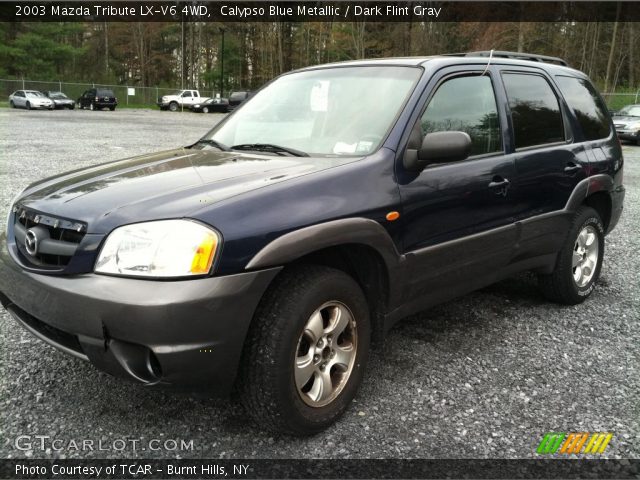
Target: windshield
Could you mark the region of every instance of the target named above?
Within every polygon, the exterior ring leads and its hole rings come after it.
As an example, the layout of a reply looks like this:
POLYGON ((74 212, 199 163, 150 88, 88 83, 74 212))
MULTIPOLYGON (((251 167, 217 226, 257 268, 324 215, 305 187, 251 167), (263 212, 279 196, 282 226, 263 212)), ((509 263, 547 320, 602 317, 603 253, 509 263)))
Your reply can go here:
POLYGON ((64 99, 68 98, 66 95, 60 92, 51 92, 49 96, 50 96, 50 98, 60 99, 64 99))
POLYGON ((40 92, 34 91, 27 91, 25 92, 27 97, 43 97, 43 96, 40 92))
POLYGON ((640 105, 628 105, 630 106, 623 107, 617 114, 617 115, 622 116, 635 116, 640 117, 640 105))
POLYGON ((277 79, 243 104, 242 108, 210 132, 205 138, 229 146, 270 144, 297 150, 314 156, 335 155, 366 155, 373 152, 379 147, 411 92, 422 72, 420 68, 391 66, 371 67, 348 67, 312 70, 285 75, 277 79))

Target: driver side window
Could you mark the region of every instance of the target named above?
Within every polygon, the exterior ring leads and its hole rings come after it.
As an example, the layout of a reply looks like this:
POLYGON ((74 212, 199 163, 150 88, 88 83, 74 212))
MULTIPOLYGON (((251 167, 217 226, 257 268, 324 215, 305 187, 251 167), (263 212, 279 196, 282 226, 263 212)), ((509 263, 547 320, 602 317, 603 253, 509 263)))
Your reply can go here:
POLYGON ((495 97, 491 80, 488 76, 475 75, 452 78, 441 84, 431 99, 420 121, 422 138, 429 133, 443 131, 464 131, 471 137, 472 143, 471 155, 481 155, 502 151, 502 139, 495 97))

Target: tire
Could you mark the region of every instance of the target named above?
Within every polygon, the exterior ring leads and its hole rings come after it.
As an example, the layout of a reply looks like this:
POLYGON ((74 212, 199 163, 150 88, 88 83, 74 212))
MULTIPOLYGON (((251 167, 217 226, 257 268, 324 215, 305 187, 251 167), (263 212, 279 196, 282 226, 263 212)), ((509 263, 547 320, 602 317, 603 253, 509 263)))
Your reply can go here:
POLYGON ((206 114, 207 113, 209 113, 209 111, 208 107, 203 107, 202 110, 202 112, 206 114))
POLYGON ((369 352, 370 334, 369 311, 363 292, 355 281, 342 271, 322 266, 300 265, 284 271, 269 288, 257 309, 245 343, 236 392, 247 413, 261 426, 275 432, 300 436, 314 434, 328 427, 342 415, 354 397, 361 382, 369 352), (322 382, 322 378, 333 380, 325 393, 326 383, 322 382), (335 338, 329 337, 333 325, 335 338), (298 363, 305 363, 305 368, 297 367, 298 363), (332 325, 331 318, 338 319, 332 325))
POLYGON ((94 111, 95 109, 95 107, 93 103, 90 103, 89 105, 89 109, 90 111, 94 111))
POLYGON ((68 108, 70 110, 74 110, 75 108, 75 104, 71 105, 69 105, 68 108))
POLYGON ((169 105, 169 110, 173 112, 176 112, 178 110, 178 106, 177 102, 171 102, 169 105))
POLYGON ((572 221, 570 229, 564 244, 558 255, 554 271, 548 275, 539 275, 538 280, 543 295, 553 302, 569 305, 574 305, 583 302, 593 291, 600 274, 604 253, 604 226, 598 213, 590 207, 582 206, 576 212, 572 221))
POLYGON ((31 106, 30 102, 27 102, 26 104, 26 108, 29 110, 31 110, 31 106))
POLYGON ((16 108, 15 104, 14 103, 12 99, 9 103, 10 104, 10 108, 16 108))
POLYGON ((115 111, 115 108, 117 107, 109 107, 110 112, 111 111, 115 111))

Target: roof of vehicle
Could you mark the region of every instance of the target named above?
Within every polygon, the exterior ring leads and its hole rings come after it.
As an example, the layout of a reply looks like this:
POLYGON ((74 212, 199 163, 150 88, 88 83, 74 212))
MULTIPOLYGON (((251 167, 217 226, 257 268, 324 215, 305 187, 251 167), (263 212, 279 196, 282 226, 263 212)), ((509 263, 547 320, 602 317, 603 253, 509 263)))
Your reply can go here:
MULTIPOLYGON (((307 67, 300 70, 309 70, 337 66, 373 66, 377 65, 386 66, 423 66, 429 64, 440 64, 436 66, 450 65, 481 64, 486 65, 489 59, 489 52, 471 52, 469 53, 436 55, 430 56, 396 57, 345 61, 307 67)), ((583 73, 566 65, 565 61, 558 58, 532 54, 508 52, 495 52, 491 58, 491 64, 537 67, 554 74, 568 73, 584 75, 583 73)))

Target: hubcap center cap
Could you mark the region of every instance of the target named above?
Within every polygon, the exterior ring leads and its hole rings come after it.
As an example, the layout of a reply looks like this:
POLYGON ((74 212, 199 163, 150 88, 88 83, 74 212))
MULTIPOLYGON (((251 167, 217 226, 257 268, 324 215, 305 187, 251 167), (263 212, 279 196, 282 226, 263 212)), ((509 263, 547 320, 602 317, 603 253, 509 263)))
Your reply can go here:
POLYGON ((322 357, 325 361, 326 360, 331 357, 331 348, 327 346, 322 351, 322 357))

